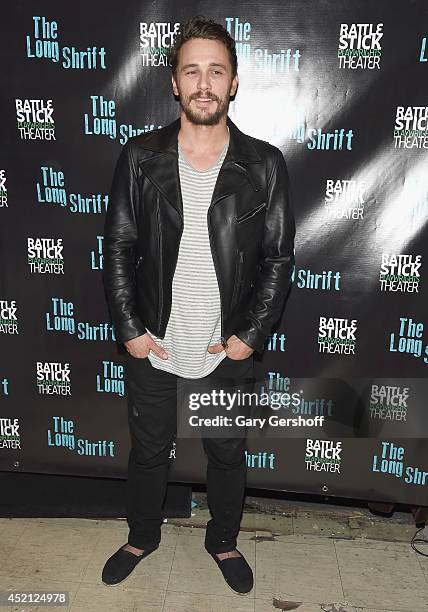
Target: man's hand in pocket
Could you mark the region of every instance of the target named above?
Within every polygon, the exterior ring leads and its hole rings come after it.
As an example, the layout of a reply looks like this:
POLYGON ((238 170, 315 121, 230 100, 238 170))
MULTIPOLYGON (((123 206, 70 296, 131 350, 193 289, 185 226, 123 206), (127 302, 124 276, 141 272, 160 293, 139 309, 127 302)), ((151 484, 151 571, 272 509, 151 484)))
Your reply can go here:
POLYGON ((226 354, 230 359, 235 360, 240 360, 245 359, 251 356, 254 351, 254 349, 250 347, 245 343, 239 339, 236 335, 231 335, 227 340, 225 349, 221 343, 212 345, 208 347, 208 352, 213 353, 217 353, 225 350, 226 354))
POLYGON ((127 341, 124 344, 127 350, 132 357, 137 358, 146 358, 151 351, 159 357, 163 359, 167 359, 168 355, 166 351, 155 342, 148 332, 142 335, 127 341))

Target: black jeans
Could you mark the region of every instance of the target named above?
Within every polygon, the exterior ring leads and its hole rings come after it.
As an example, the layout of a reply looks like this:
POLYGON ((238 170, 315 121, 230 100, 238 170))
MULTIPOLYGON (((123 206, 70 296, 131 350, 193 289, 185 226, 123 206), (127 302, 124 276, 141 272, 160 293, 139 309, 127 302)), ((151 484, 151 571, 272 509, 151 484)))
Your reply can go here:
MULTIPOLYGON (((153 367, 148 358, 138 359, 126 354, 124 375, 128 402, 128 418, 131 441, 128 468, 127 497, 127 518, 129 529, 128 544, 143 549, 157 546, 161 540, 162 507, 166 491, 170 461, 170 452, 177 433, 177 380, 179 376, 153 367)), ((228 552, 234 550, 242 516, 247 470, 245 457, 246 443, 246 433, 240 432, 240 437, 228 438, 203 437, 202 441, 207 457, 207 499, 212 518, 207 525, 205 543, 207 550, 212 553, 228 552)), ((254 372, 254 362, 252 354, 248 359, 236 360, 225 357, 211 374, 198 380, 205 382, 214 377, 239 383, 243 378, 253 380, 254 372)))

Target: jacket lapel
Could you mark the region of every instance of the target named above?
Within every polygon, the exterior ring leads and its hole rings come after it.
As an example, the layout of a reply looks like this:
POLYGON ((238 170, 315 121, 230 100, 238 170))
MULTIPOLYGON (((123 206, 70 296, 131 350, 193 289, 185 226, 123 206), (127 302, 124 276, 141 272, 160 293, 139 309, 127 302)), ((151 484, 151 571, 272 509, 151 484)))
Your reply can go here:
MULTIPOLYGON (((178 134, 180 127, 180 118, 166 126, 146 134, 139 147, 153 151, 153 155, 139 162, 143 172, 183 218, 183 208, 180 184, 178 162, 178 134)), ((226 197, 238 192, 243 186, 249 182, 255 191, 260 191, 260 186, 251 169, 251 164, 260 162, 261 158, 252 144, 248 136, 242 133, 232 121, 227 116, 227 124, 229 128, 229 144, 223 164, 218 175, 213 194, 210 208, 226 197)))
POLYGON ((145 135, 139 146, 154 153, 153 155, 140 161, 140 166, 145 175, 164 196, 167 200, 177 211, 183 217, 183 208, 179 176, 178 163, 178 134, 180 127, 180 118, 162 128, 155 130, 145 135))

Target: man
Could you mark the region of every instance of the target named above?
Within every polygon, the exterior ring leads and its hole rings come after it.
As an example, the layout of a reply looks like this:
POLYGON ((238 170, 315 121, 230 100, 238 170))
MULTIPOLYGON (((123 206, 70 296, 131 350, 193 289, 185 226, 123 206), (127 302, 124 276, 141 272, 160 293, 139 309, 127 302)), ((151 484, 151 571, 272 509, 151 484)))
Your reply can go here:
MULTIPOLYGON (((283 156, 278 148, 242 133, 227 116, 230 97, 235 95, 238 86, 236 45, 223 26, 198 15, 183 26, 171 51, 172 89, 180 104, 180 118, 165 127, 130 139, 123 149, 115 171, 106 219, 104 241, 104 270, 106 291, 117 336, 127 349, 125 369, 131 442, 128 471, 128 542, 109 558, 102 572, 105 585, 117 584, 126 578, 137 564, 159 546, 162 520, 161 509, 166 490, 170 451, 176 433, 177 383, 180 379, 245 381, 253 376, 253 352, 262 352, 268 335, 281 314, 291 282, 294 260, 294 219, 288 193, 288 176, 283 156)), ((205 547, 219 567, 228 585, 236 592, 247 593, 254 587, 252 570, 236 546, 242 512, 246 480, 245 437, 202 438, 207 458, 207 498, 212 517, 206 529, 205 547)))

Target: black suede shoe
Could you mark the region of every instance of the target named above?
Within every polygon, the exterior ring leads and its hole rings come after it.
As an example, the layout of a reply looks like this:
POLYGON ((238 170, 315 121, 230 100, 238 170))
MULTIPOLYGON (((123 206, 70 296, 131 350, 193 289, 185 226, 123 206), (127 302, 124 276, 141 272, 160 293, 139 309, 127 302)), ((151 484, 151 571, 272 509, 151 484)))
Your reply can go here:
POLYGON ((105 585, 112 586, 120 583, 129 576, 139 562, 157 549, 158 545, 154 548, 144 549, 142 554, 138 556, 131 552, 126 550, 122 547, 117 550, 107 561, 102 572, 102 580, 105 585))
POLYGON ((236 551, 242 556, 238 557, 230 557, 220 560, 217 555, 208 551, 219 567, 227 584, 231 589, 239 594, 246 594, 252 590, 254 582, 253 577, 253 573, 251 568, 240 551, 236 549, 236 551))

